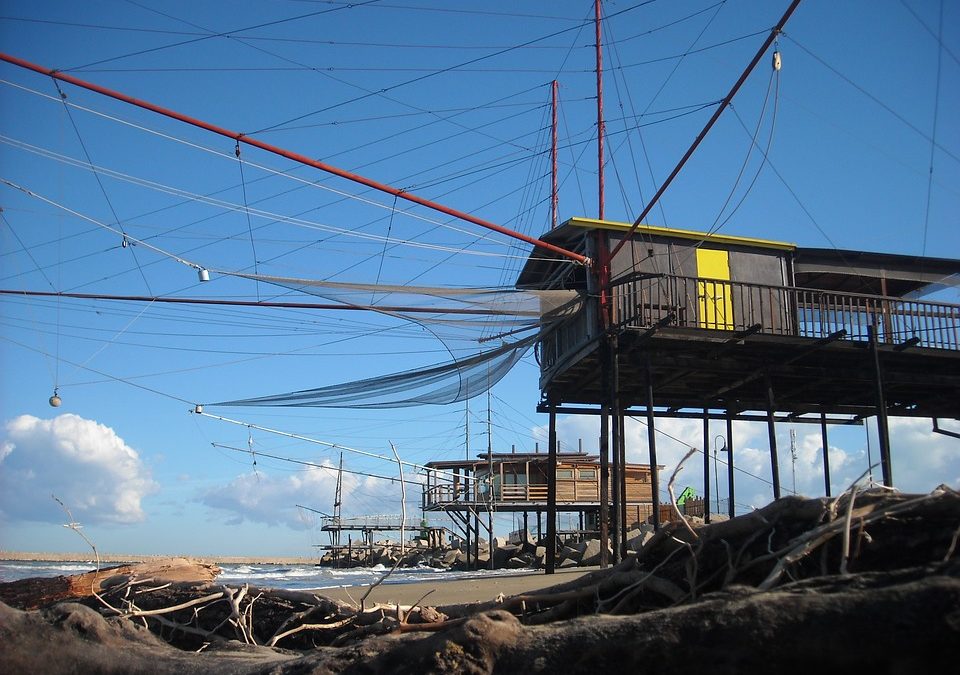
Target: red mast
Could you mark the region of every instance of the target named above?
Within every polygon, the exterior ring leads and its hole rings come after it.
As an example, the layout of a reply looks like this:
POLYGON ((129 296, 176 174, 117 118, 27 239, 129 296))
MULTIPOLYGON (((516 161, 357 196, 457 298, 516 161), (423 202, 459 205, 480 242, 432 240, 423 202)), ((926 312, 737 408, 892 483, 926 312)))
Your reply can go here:
POLYGON ((558 83, 555 79, 552 83, 552 150, 551 154, 552 162, 551 223, 552 221, 552 229, 557 227, 558 223, 558 112, 558 83))
POLYGON ((598 218, 603 221, 605 216, 604 191, 604 143, 605 127, 603 113, 602 70, 601 15, 601 0, 595 0, 595 24, 596 46, 596 75, 597 97, 598 137, 598 218))

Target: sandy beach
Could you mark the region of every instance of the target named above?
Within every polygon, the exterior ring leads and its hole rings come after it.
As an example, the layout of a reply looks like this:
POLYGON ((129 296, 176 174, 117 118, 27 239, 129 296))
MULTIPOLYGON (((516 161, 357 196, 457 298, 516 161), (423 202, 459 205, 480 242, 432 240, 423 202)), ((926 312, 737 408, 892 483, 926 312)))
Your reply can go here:
MULTIPOLYGON (((374 588, 367 600, 371 603, 411 605, 432 590, 422 603, 427 605, 436 606, 494 600, 501 593, 508 596, 531 592, 570 581, 598 568, 591 567, 559 570, 553 575, 545 575, 542 569, 514 575, 494 575, 489 577, 397 584, 384 583, 374 588)), ((320 595, 346 602, 359 602, 360 598, 366 591, 366 585, 342 588, 326 588, 315 591, 320 595)))

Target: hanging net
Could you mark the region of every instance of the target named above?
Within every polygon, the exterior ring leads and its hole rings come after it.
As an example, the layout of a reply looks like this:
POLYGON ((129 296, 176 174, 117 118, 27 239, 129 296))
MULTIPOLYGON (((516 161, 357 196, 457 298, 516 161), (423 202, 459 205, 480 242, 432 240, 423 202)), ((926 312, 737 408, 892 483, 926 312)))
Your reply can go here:
POLYGON ((424 326, 447 347, 453 359, 447 362, 376 377, 296 391, 206 404, 212 406, 335 407, 348 408, 393 408, 429 404, 449 404, 466 400, 484 392, 501 380, 534 344, 545 328, 575 314, 582 307, 582 297, 575 291, 532 291, 513 289, 453 288, 344 283, 228 272, 221 273, 273 284, 335 301, 346 306, 374 311, 424 326), (454 353, 463 353, 466 348, 469 356, 457 358, 454 353), (429 326, 444 328, 441 333, 429 326), (452 342, 462 346, 451 349, 452 342), (483 350, 485 344, 497 345, 483 350))
POLYGON ((484 392, 502 379, 532 345, 538 336, 534 335, 472 357, 442 364, 388 375, 317 388, 267 396, 214 403, 208 405, 217 406, 329 407, 356 408, 394 408, 428 404, 445 404, 463 401, 484 392))
POLYGON ((582 298, 575 290, 524 290, 512 288, 461 288, 349 283, 242 273, 217 270, 222 274, 276 285, 334 301, 351 307, 369 310, 421 324, 437 324, 456 330, 459 338, 471 340, 536 328, 573 315, 581 308, 582 298))

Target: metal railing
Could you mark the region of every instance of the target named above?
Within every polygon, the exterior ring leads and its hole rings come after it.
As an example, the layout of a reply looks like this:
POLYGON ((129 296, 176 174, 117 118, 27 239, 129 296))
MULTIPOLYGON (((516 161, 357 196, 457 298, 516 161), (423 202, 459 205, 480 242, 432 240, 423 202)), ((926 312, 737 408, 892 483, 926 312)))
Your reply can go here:
POLYGON ((863 341, 868 340, 868 326, 875 325, 879 342, 897 344, 916 338, 920 347, 954 350, 960 349, 960 305, 872 295, 667 275, 657 275, 614 286, 615 323, 642 328, 653 326, 668 314, 673 314, 672 327, 738 331, 759 324, 761 333, 803 337, 825 337, 842 329, 846 331, 845 339, 863 341))
MULTIPOLYGON (((897 344, 916 338, 918 346, 935 349, 960 350, 960 305, 881 296, 660 274, 618 283, 613 287, 614 323, 622 327, 650 328, 672 314, 671 327, 729 331, 742 331, 759 324, 761 333, 788 336, 821 338, 845 329, 847 340, 864 341, 868 340, 868 326, 874 325, 880 343, 897 344)), ((583 312, 543 338, 541 345, 541 367, 546 370, 588 342, 590 316, 583 312)))

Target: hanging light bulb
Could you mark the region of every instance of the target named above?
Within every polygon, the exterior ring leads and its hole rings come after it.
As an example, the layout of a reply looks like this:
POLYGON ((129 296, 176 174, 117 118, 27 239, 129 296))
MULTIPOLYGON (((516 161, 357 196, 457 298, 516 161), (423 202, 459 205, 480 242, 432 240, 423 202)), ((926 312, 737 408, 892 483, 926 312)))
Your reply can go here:
POLYGON ((53 394, 48 401, 50 406, 56 408, 61 406, 62 400, 58 394, 58 390, 56 387, 53 394))
POLYGON ((198 273, 199 281, 206 282, 210 280, 210 276, 208 270, 204 268, 198 268, 198 273))

